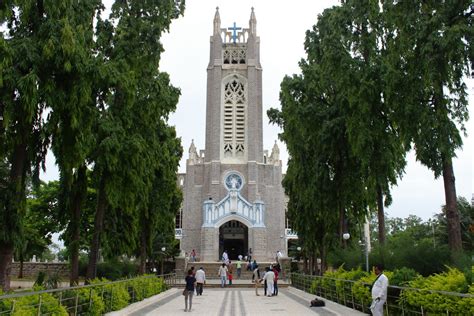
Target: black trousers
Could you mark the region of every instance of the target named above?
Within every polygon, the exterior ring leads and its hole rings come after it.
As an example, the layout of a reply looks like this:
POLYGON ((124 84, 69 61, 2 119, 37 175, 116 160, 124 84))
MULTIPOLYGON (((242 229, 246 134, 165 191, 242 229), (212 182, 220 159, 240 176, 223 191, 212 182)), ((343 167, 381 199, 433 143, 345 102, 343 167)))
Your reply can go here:
POLYGON ((274 280, 274 291, 273 295, 278 295, 278 289, 277 280, 274 280))
POLYGON ((203 283, 196 283, 196 289, 197 295, 202 295, 203 291, 203 283))

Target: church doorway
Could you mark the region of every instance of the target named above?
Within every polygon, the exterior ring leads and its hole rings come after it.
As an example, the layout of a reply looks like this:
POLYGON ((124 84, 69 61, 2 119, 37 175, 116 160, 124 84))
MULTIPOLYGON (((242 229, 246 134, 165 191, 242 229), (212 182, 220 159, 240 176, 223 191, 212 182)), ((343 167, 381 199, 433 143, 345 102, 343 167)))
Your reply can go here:
POLYGON ((220 260, 224 250, 227 251, 230 260, 237 260, 239 255, 245 256, 247 254, 248 246, 248 227, 240 222, 236 220, 231 220, 222 225, 219 229, 219 253, 218 255, 220 260))

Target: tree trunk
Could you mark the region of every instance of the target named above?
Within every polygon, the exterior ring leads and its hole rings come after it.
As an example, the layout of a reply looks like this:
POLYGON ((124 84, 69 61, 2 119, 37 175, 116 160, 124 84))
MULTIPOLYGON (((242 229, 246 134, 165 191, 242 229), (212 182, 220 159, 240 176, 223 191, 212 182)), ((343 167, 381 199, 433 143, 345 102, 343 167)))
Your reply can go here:
MULTIPOLYGON (((4 217, 3 222, 9 226, 4 228, 13 233, 17 233, 20 229, 20 219, 22 206, 25 196, 25 180, 24 182, 25 167, 27 155, 27 143, 25 139, 22 139, 23 141, 15 146, 11 159, 12 163, 9 177, 8 198, 7 196, 6 206, 3 215, 4 217)), ((14 246, 13 242, 11 238, 7 240, 0 240, 0 286, 4 291, 8 291, 10 288, 10 276, 11 264, 13 256, 14 246)))
POLYGON ((91 280, 96 278, 97 270, 97 264, 99 255, 100 243, 100 239, 103 229, 103 225, 106 207, 107 207, 107 203, 105 189, 105 181, 104 179, 105 175, 102 175, 98 193, 98 201, 97 208, 95 216, 94 229, 93 237, 91 243, 89 257, 89 261, 87 269, 86 277, 87 281, 91 280))
POLYGON ((323 275, 326 270, 327 266, 326 268, 327 263, 326 258, 326 247, 323 245, 320 246, 320 251, 321 263, 320 272, 319 272, 321 276, 323 275))
POLYGON ((386 245, 385 244, 385 217, 384 210, 383 197, 383 193, 382 189, 380 185, 377 185, 377 201, 378 221, 378 234, 379 244, 382 246, 386 245))
POLYGON ((446 213, 448 236, 448 242, 451 252, 453 260, 456 254, 456 253, 462 251, 461 227, 460 222, 460 218, 459 213, 457 207, 457 202, 454 173, 451 158, 443 158, 443 176, 445 193, 446 207, 446 213))
POLYGON ((73 184, 72 192, 73 191, 71 207, 72 218, 69 224, 71 227, 71 240, 69 248, 71 261, 70 274, 70 286, 77 285, 79 281, 79 257, 80 239, 81 217, 83 203, 87 193, 87 179, 86 168, 83 164, 78 170, 77 176, 73 184))
POLYGON ((139 274, 145 274, 146 270, 147 246, 147 242, 146 244, 147 238, 145 230, 147 229, 142 229, 141 233, 140 234, 140 257, 139 274))
POLYGON ((12 242, 0 242, 0 283, 1 287, 4 292, 8 292, 10 289, 10 276, 11 264, 13 256, 13 250, 14 250, 12 242))

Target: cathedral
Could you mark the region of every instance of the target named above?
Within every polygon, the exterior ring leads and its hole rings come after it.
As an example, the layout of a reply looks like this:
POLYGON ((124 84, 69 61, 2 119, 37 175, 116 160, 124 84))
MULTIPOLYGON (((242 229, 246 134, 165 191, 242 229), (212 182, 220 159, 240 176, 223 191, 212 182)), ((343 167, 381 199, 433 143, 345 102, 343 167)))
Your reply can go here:
POLYGON ((207 71, 207 89, 205 149, 198 151, 192 141, 186 163, 186 174, 178 174, 178 180, 183 193, 184 199, 177 223, 176 238, 180 239, 180 248, 183 253, 195 250, 200 261, 218 261, 225 249, 231 259, 236 259, 238 255, 247 255, 250 250, 253 257, 260 261, 267 261, 275 258, 276 251, 281 250, 286 256, 288 239, 292 238, 291 231, 285 224, 286 199, 282 185, 282 167, 276 142, 270 154, 263 149, 262 77, 262 67, 260 61, 260 39, 257 35, 257 21, 252 7, 248 28, 237 27, 235 23, 230 27, 222 29, 219 11, 217 7, 213 23, 213 33, 210 39, 210 56, 207 71))

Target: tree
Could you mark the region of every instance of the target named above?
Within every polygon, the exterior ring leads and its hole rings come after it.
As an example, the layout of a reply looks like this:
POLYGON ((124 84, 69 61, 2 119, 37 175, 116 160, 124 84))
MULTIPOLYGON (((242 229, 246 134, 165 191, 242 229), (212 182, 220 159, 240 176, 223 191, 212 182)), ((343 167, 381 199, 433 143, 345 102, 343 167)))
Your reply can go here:
POLYGON ((44 132, 43 112, 45 109, 49 91, 44 90, 43 81, 47 70, 43 60, 45 36, 48 32, 49 15, 47 11, 58 4, 29 1, 18 2, 14 1, 8 1, 0 3, 0 24, 6 27, 5 31, 0 32, 0 82, 0 160, 7 177, 6 185, 1 187, 2 204, 0 206, 0 286, 6 291, 10 290, 9 271, 14 249, 20 242, 22 238, 22 231, 21 222, 26 206, 26 178, 31 175, 36 183, 38 181, 39 169, 45 157, 48 140, 44 132))
POLYGON ((47 89, 55 92, 54 96, 48 102, 52 110, 49 115, 48 128, 52 138, 52 147, 60 173, 60 179, 61 189, 59 197, 63 219, 67 218, 65 221, 68 250, 70 255, 70 285, 77 284, 79 280, 79 252, 81 240, 81 218, 83 214, 82 209, 86 200, 88 183, 87 174, 87 160, 91 153, 95 135, 93 130, 97 115, 96 101, 99 97, 97 87, 97 60, 94 55, 95 48, 93 16, 100 15, 102 8, 101 0, 89 0, 78 3, 71 2, 63 5, 62 9, 50 11, 52 28, 58 30, 49 32, 46 49, 47 53, 43 61, 48 64, 49 76, 45 84, 47 89), (62 45, 53 45, 60 42, 62 45))
POLYGON ((341 239, 347 217, 354 222, 363 221, 367 214, 367 201, 366 179, 361 159, 352 151, 347 128, 350 103, 345 89, 353 78, 345 72, 351 69, 352 59, 350 52, 345 49, 345 10, 339 6, 324 11, 313 30, 307 32, 305 44, 307 59, 300 62, 302 75, 284 78, 281 87, 280 100, 282 104, 281 112, 272 108, 268 113, 271 122, 283 127, 283 132, 280 136, 287 146, 290 156, 287 173, 283 183, 286 193, 290 199, 288 206, 288 215, 305 247, 313 257, 317 248, 325 266, 325 257, 328 247, 333 246, 335 240, 341 239))
POLYGON ((387 92, 385 96, 388 103, 399 104, 393 116, 394 123, 400 127, 402 137, 406 143, 413 142, 417 159, 434 172, 435 177, 443 176, 446 202, 446 215, 450 249, 455 253, 462 250, 461 232, 459 214, 456 205, 456 195, 454 174, 452 162, 456 150, 462 146, 462 142, 457 124, 464 130, 464 123, 468 116, 465 77, 470 75, 470 64, 473 60, 474 52, 472 41, 473 35, 472 18, 474 10, 470 1, 427 1, 412 3, 396 1, 383 1, 385 15, 387 55, 386 59, 387 92))
POLYGON ((127 225, 132 229, 123 231, 123 237, 117 245, 125 251, 131 251, 136 242, 138 224, 120 220, 123 218, 138 219, 138 211, 146 205, 152 187, 156 164, 161 157, 156 155, 156 149, 147 143, 150 130, 162 119, 166 120, 170 112, 174 110, 178 99, 179 91, 170 85, 167 74, 158 73, 160 56, 163 49, 159 39, 163 31, 167 31, 172 20, 182 14, 184 9, 184 1, 169 1, 152 2, 134 1, 129 2, 116 1, 112 7, 111 21, 98 21, 98 37, 101 43, 99 52, 104 60, 102 71, 105 75, 103 89, 105 104, 101 111, 98 127, 96 150, 92 156, 94 163, 93 175, 97 182, 97 195, 98 200, 94 223, 94 232, 90 248, 87 278, 92 280, 96 275, 96 268, 104 227, 105 215, 108 211, 107 221, 113 220, 117 223, 127 225))
POLYGON ((342 30, 334 35, 345 43, 337 49, 345 50, 352 56, 349 68, 342 67, 340 75, 349 77, 340 93, 345 95, 348 101, 349 111, 346 124, 351 148, 353 152, 361 161, 362 167, 366 172, 366 179, 365 183, 369 191, 368 200, 370 206, 377 209, 378 223, 378 242, 383 245, 385 241, 385 222, 384 205, 389 206, 391 202, 390 186, 396 185, 398 177, 402 175, 405 165, 405 157, 406 149, 400 138, 398 127, 392 123, 393 110, 398 104, 387 104, 385 94, 384 59, 387 49, 384 37, 384 16, 378 2, 367 0, 350 0, 343 3, 340 10, 345 19, 342 30))

